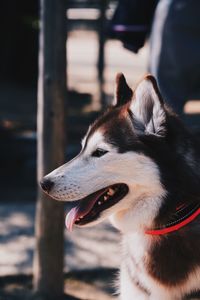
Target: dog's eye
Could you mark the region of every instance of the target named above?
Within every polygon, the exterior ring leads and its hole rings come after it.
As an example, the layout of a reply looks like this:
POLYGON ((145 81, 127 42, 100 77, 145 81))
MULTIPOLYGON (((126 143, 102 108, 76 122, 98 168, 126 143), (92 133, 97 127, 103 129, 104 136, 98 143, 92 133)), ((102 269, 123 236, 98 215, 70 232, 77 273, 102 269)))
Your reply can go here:
POLYGON ((90 156, 95 157, 100 157, 106 154, 108 151, 98 148, 92 153, 92 155, 90 156))

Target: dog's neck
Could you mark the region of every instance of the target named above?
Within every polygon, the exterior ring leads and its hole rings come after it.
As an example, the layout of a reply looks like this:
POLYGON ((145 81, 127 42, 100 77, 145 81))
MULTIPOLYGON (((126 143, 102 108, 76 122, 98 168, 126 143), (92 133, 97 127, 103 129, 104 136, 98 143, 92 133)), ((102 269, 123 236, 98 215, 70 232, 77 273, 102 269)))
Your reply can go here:
POLYGON ((114 214, 110 217, 110 220, 113 226, 119 230, 123 234, 129 234, 135 232, 140 232, 145 235, 145 231, 149 228, 153 228, 151 227, 154 226, 154 221, 159 212, 161 202, 160 197, 156 197, 152 198, 148 197, 144 199, 142 200, 144 201, 138 201, 134 206, 127 209, 122 210, 114 214))
POLYGON ((156 206, 156 202, 159 203, 160 199, 148 199, 145 201, 143 201, 143 205, 137 206, 130 209, 126 209, 122 210, 115 214, 111 216, 110 220, 113 225, 124 234, 130 234, 135 232, 139 232, 143 235, 162 235, 169 234, 176 231, 180 230, 194 221, 200 214, 200 204, 198 201, 192 202, 185 202, 179 203, 171 212, 166 210, 164 218, 162 215, 162 208, 160 209, 156 206), (148 206, 149 202, 152 205, 151 210, 148 206), (153 202, 154 200, 154 206, 153 202))
POLYGON ((161 222, 160 226, 153 228, 148 229, 146 230, 146 234, 150 235, 157 236, 167 235, 180 230, 194 221, 195 221, 200 214, 200 202, 186 203, 183 202, 182 204, 176 207, 169 217, 168 222, 164 224, 161 222))

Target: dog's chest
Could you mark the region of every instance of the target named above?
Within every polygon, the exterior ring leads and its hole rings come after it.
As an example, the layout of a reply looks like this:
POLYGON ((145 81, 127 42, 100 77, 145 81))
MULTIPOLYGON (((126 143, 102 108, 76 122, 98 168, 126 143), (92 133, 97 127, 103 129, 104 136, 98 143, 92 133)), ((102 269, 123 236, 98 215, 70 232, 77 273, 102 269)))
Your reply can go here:
POLYGON ((130 264, 134 267, 134 269, 142 271, 144 267, 144 259, 147 254, 147 252, 149 245, 147 240, 141 235, 137 233, 133 233, 135 234, 126 235, 124 236, 123 241, 123 260, 127 260, 130 262, 126 262, 130 264))
POLYGON ((138 292, 145 295, 149 295, 150 285, 151 285, 150 281, 150 277, 147 272, 145 265, 147 259, 149 244, 148 240, 144 236, 137 233, 126 235, 123 239, 123 246, 121 266, 121 289, 128 291, 129 288, 129 295, 138 290, 138 292))
MULTIPOLYGON (((179 280, 174 278, 173 284, 169 285, 169 281, 160 280, 159 282, 158 277, 152 276, 152 273, 149 268, 150 255, 152 255, 152 248, 151 239, 144 235, 137 233, 125 235, 123 239, 123 247, 121 265, 120 282, 121 300, 130 300, 134 299, 141 300, 151 300, 149 299, 158 300, 162 299, 165 300, 178 300, 182 299, 193 292, 199 290, 200 274, 200 269, 198 265, 196 265, 195 270, 188 270, 185 280, 179 280)), ((165 261, 163 267, 159 260, 156 268, 159 274, 169 271, 171 268, 168 267, 169 262, 165 261)), ((175 266, 174 271, 179 267, 176 264, 177 258, 176 254, 173 250, 173 261, 175 266)), ((181 255, 177 248, 177 255, 181 255)), ((167 276, 162 275, 161 280, 167 276)), ((159 253, 160 249, 158 249, 159 253)))

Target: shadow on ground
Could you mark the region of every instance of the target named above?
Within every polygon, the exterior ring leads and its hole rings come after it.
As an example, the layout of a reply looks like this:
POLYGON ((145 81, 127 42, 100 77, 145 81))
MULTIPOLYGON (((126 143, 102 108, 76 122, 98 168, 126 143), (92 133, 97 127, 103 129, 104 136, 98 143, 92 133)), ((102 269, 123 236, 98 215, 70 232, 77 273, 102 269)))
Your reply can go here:
MULTIPOLYGON (((115 299, 113 295, 114 291, 114 284, 112 284, 116 278, 116 270, 107 268, 95 268, 97 269, 72 272, 65 275, 65 295, 63 296, 63 300, 110 300, 115 299)), ((14 275, 8 276, 0 277, 0 300, 25 300, 36 299, 38 298, 33 296, 32 287, 32 275, 14 275)))

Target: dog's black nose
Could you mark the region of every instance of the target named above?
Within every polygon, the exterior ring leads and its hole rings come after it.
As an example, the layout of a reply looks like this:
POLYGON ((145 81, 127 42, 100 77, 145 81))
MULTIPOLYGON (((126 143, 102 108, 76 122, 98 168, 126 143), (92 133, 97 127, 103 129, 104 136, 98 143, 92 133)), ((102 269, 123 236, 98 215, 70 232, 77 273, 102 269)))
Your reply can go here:
POLYGON ((40 183, 40 184, 42 188, 45 192, 49 193, 52 188, 54 184, 55 183, 48 179, 43 179, 40 183))

